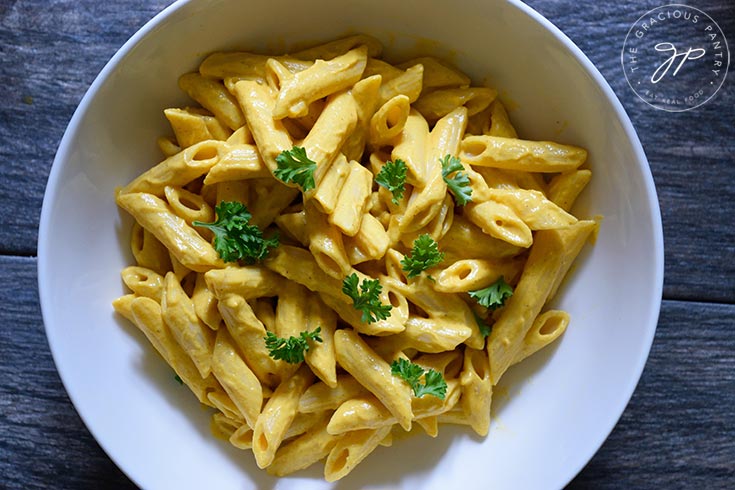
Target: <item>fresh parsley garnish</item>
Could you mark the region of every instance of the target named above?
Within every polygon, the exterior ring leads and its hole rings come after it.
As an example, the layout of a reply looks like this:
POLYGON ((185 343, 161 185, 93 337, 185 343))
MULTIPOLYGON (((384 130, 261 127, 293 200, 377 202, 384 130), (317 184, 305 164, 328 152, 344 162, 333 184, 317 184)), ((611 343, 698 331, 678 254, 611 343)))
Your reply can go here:
POLYGON ((298 337, 291 336, 287 339, 279 337, 271 332, 266 332, 265 343, 266 347, 269 351, 269 355, 276 360, 282 360, 288 363, 295 364, 304 361, 304 354, 310 349, 309 341, 322 342, 322 339, 319 335, 322 327, 318 327, 312 332, 306 331, 302 331, 298 337))
POLYGON ((402 199, 405 189, 405 184, 407 168, 405 162, 399 158, 394 161, 387 160, 375 178, 376 183, 390 191, 392 195, 392 200, 393 204, 398 204, 400 199, 402 199))
POLYGON ((176 381, 181 385, 185 384, 184 383, 182 379, 180 378, 178 374, 175 374, 174 377, 175 381, 176 381))
POLYGON ((506 283, 502 275, 498 280, 486 288, 469 292, 470 297, 476 299, 480 305, 493 310, 498 308, 504 305, 505 301, 513 295, 513 289, 510 285, 506 283))
POLYGON ((422 272, 440 263, 444 258, 444 253, 439 251, 437 242, 431 238, 429 234, 421 234, 413 243, 412 249, 409 256, 404 257, 400 262, 402 268, 407 274, 408 279, 418 276, 422 272))
POLYGON ((442 400, 446 397, 447 384, 442 374, 433 369, 425 370, 419 365, 402 358, 391 363, 391 373, 405 380, 411 387, 416 397, 421 397, 426 394, 434 396, 442 400), (420 380, 423 375, 424 381, 422 385, 420 380))
POLYGON ((286 183, 292 182, 298 184, 304 192, 315 188, 314 173, 317 167, 316 163, 308 158, 305 148, 295 146, 290 150, 283 150, 276 158, 277 168, 274 172, 275 177, 286 183))
POLYGON ((247 264, 252 264, 265 258, 271 249, 279 245, 278 233, 270 238, 264 238, 262 230, 255 225, 248 224, 252 216, 244 204, 234 201, 223 201, 215 207, 217 220, 212 223, 193 221, 192 225, 209 229, 214 233, 214 248, 222 259, 227 262, 234 262, 241 259, 247 264))
POLYGON ((459 158, 447 154, 440 160, 442 167, 442 173, 444 181, 451 192, 454 196, 457 203, 463 206, 472 201, 471 196, 472 192, 468 175, 462 171, 464 168, 459 158), (452 177, 449 176, 454 173, 456 174, 452 177))
POLYGON ((359 279, 357 274, 353 273, 343 280, 342 292, 352 299, 354 308, 362 312, 362 321, 365 323, 371 323, 386 319, 390 316, 392 305, 383 305, 379 297, 382 287, 378 279, 364 279, 358 288, 359 279))
POLYGON ((478 327, 483 338, 485 338, 490 335, 492 329, 491 326, 487 325, 483 319, 474 311, 472 311, 473 314, 478 327))

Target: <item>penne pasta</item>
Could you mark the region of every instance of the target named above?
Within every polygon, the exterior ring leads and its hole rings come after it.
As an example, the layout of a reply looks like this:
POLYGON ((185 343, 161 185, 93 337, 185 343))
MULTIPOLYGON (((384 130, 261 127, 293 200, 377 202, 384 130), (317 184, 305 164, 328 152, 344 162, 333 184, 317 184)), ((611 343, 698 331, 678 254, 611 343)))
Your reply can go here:
POLYGON ((485 134, 492 136, 513 138, 517 138, 517 133, 510 121, 505 107, 501 101, 496 99, 490 106, 490 126, 485 130, 485 134))
POLYGON ((156 196, 145 193, 118 194, 117 201, 118 205, 127 211, 147 230, 169 249, 173 257, 190 269, 198 272, 202 272, 217 267, 222 267, 224 264, 210 244, 206 241, 190 226, 181 218, 175 215, 167 204, 156 196))
POLYGON ((387 437, 391 429, 390 425, 373 430, 353 431, 341 437, 329 453, 325 466, 325 479, 329 482, 335 481, 343 477, 351 471, 387 437))
MULTIPOLYGON (((308 107, 312 102, 350 87, 361 78, 367 61, 368 47, 360 46, 330 60, 317 59, 312 66, 287 78, 279 78, 277 83, 278 87, 278 95, 272 113, 273 118, 277 120, 287 117, 302 117, 308 115, 308 107)), ((274 73, 275 77, 284 73, 274 73)))
POLYGON ((520 138, 494 88, 476 86, 465 73, 437 58, 426 56, 392 64, 380 58, 383 45, 374 37, 356 34, 281 56, 242 52, 209 53, 196 71, 179 76, 179 88, 198 104, 163 110, 175 137, 161 136, 157 143, 166 158, 116 191, 115 202, 133 218, 130 245, 134 262, 120 272, 126 289, 111 304, 119 315, 135 325, 211 414, 211 433, 239 449, 251 451, 258 466, 274 476, 290 475, 324 459, 324 478, 330 482, 343 478, 379 446, 389 447, 408 431, 437 437, 442 424, 464 425, 482 437, 490 434, 493 389, 507 369, 560 338, 569 326, 569 313, 548 308, 577 256, 598 227, 597 221, 579 219, 569 211, 591 177, 586 150, 574 146, 520 138))
POLYGON ((163 318, 178 344, 184 349, 196 366, 202 378, 206 378, 211 373, 211 361, 214 344, 214 336, 211 330, 205 326, 197 316, 192 302, 185 292, 174 272, 169 272, 165 277, 161 305, 163 318))
POLYGON ((299 51, 293 54, 293 57, 304 60, 313 60, 320 59, 329 60, 345 53, 360 46, 365 46, 369 56, 374 57, 381 55, 383 46, 379 40, 371 36, 363 34, 358 34, 322 44, 299 51))
POLYGON ((497 95, 497 92, 493 89, 481 87, 476 87, 472 88, 461 88, 439 89, 422 96, 415 102, 414 107, 431 123, 448 114, 458 107, 466 107, 468 116, 472 116, 479 113, 488 108, 497 95))
POLYGON ((460 375, 461 393, 461 402, 463 410, 467 417, 469 424, 476 433, 481 436, 486 436, 489 430, 490 422, 490 409, 493 385, 490 378, 488 358, 484 351, 467 348, 464 354, 463 370, 460 375))
POLYGON ((423 65, 417 64, 405 70, 406 71, 401 74, 383 83, 380 88, 379 97, 379 105, 382 105, 391 99, 398 95, 403 95, 407 97, 411 103, 415 102, 419 97, 421 93, 423 85, 423 65))
POLYGON ((273 462, 276 452, 281 444, 288 429, 296 414, 299 399, 313 378, 313 375, 307 366, 303 366, 290 377, 282 381, 268 400, 257 420, 253 429, 253 443, 252 450, 259 468, 265 468, 273 462))
POLYGON ((167 158, 176 154, 180 152, 183 149, 174 141, 168 137, 159 137, 156 142, 161 152, 167 158))
POLYGON ((210 424, 211 431, 215 437, 224 440, 229 440, 236 431, 239 426, 239 422, 228 417, 222 413, 215 413, 212 417, 210 424))
POLYGON ((369 391, 375 395, 380 401, 396 418, 397 422, 406 430, 410 430, 412 417, 411 404, 411 398, 408 387, 392 375, 389 365, 384 361, 353 331, 345 329, 335 332, 335 349, 338 363, 369 391))
POLYGON ((204 116, 198 114, 194 114, 188 111, 176 108, 164 109, 164 114, 171 126, 178 144, 174 148, 168 145, 165 139, 163 142, 166 146, 166 152, 169 156, 179 152, 183 148, 187 148, 195 144, 206 140, 213 139, 205 121, 204 116))
POLYGON ((293 145, 290 135, 279 119, 273 119, 272 114, 276 101, 271 89, 254 81, 243 80, 237 82, 234 89, 235 95, 243 111, 248 127, 259 150, 261 157, 271 173, 275 171, 277 167, 275 159, 282 152, 291 149, 293 145))
MULTIPOLYGON (((209 55, 201 64, 199 68, 200 74, 205 77, 221 79, 235 77, 251 79, 265 79, 265 63, 273 57, 244 52, 216 52, 209 55)), ((303 61, 293 57, 281 56, 276 58, 293 72, 301 71, 309 67, 312 63, 308 61, 303 61)))
POLYGON ((564 172, 553 177, 549 183, 549 200, 553 202, 563 210, 568 212, 572 207, 576 199, 587 184, 591 178, 591 170, 579 170, 564 172))
POLYGON ((278 275, 261 266, 254 265, 241 267, 228 267, 224 269, 214 269, 204 274, 205 282, 208 289, 220 300, 231 294, 235 294, 246 299, 275 296, 277 295, 281 282, 278 275))
POLYGON ((451 293, 466 292, 477 289, 494 282, 503 277, 511 281, 520 274, 523 264, 520 260, 500 262, 478 259, 463 259, 455 262, 437 275, 434 289, 440 292, 451 293))
POLYGON ((223 391, 212 391, 207 394, 208 399, 214 407, 221 412, 221 415, 225 416, 228 420, 239 425, 244 423, 244 419, 228 395, 223 391))
POLYGON ((327 98, 324 109, 303 141, 303 146, 309 158, 315 162, 317 166, 314 176, 315 181, 318 185, 328 171, 331 164, 346 141, 357 125, 358 119, 356 102, 352 95, 349 91, 341 91, 327 98))
POLYGON ((349 173, 353 168, 344 155, 339 154, 324 175, 312 196, 311 202, 320 211, 325 214, 330 215, 334 212, 337 205, 340 192, 346 180, 349 173))
POLYGON ((351 93, 357 105, 357 123, 354 132, 347 139, 342 147, 343 154, 350 160, 354 160, 361 161, 368 136, 370 120, 379 106, 380 87, 383 79, 378 75, 374 75, 363 79, 355 84, 351 90, 351 93))
POLYGON ((425 89, 431 89, 449 87, 462 87, 469 86, 471 82, 470 78, 465 74, 434 57, 426 56, 409 60, 397 65, 398 68, 405 69, 420 64, 424 67, 423 85, 425 89))
POLYGON ((344 246, 342 233, 336 228, 330 225, 328 217, 320 212, 308 202, 305 208, 307 229, 309 230, 309 249, 319 267, 326 274, 338 280, 346 276, 351 268, 344 246))
POLYGON ((166 186, 183 186, 204 175, 216 164, 223 155, 225 148, 224 143, 213 140, 206 140, 189 147, 174 155, 142 174, 126 186, 119 190, 118 195, 134 193, 148 193, 162 198, 166 186))
POLYGON ((528 332, 541 309, 566 273, 571 262, 578 253, 594 227, 583 221, 564 229, 558 230, 545 230, 537 232, 532 249, 518 284, 513 295, 494 324, 487 345, 490 362, 490 375, 494 385, 521 350, 523 339, 528 332))
POLYGON ((587 152, 581 148, 550 142, 538 142, 495 136, 483 135, 485 136, 469 136, 462 141, 460 158, 470 164, 480 166, 487 166, 495 168, 549 173, 569 171, 577 168, 585 162, 587 157, 587 152))
POLYGON ((522 348, 520 352, 513 361, 513 364, 520 362, 544 347, 548 345, 558 338, 565 332, 570 320, 569 314, 563 311, 557 310, 549 310, 539 315, 535 320, 531 328, 526 335, 524 339, 522 348))
POLYGON ((131 266, 124 269, 121 273, 122 279, 126 286, 138 296, 148 297, 160 303, 162 297, 164 280, 162 276, 151 270, 140 266, 131 266))
POLYGON ((212 371, 249 427, 253 428, 260 414, 263 398, 263 393, 260 381, 252 371, 237 351, 235 344, 226 329, 220 329, 217 333, 212 356, 212 371))
POLYGON ((339 438, 326 432, 326 426, 328 419, 324 419, 321 423, 314 427, 303 435, 283 446, 276 453, 274 459, 267 469, 268 473, 275 476, 284 476, 308 467, 324 458, 328 456, 330 452, 337 442, 339 438))
POLYGON ((226 151, 221 158, 208 172, 204 180, 204 184, 208 185, 222 182, 261 178, 270 176, 269 170, 261 158, 257 148, 255 145, 245 143, 241 144, 227 143, 226 151))
MULTIPOLYGON (((164 189, 164 194, 167 202, 175 214, 186 221, 190 226, 195 221, 200 221, 205 222, 214 221, 215 213, 211 206, 199 195, 182 188, 167 186, 164 189)), ((209 236, 208 230, 202 230, 202 235, 209 236)))
POLYGON ((343 402, 361 395, 368 393, 364 387, 352 376, 345 374, 341 374, 336 377, 336 382, 334 386, 329 385, 323 381, 314 384, 307 389, 300 399, 298 410, 302 413, 315 413, 337 409, 343 402))
POLYGON ((355 161, 349 163, 348 174, 340 190, 334 210, 328 217, 329 223, 338 229, 346 236, 353 237, 359 232, 363 217, 367 210, 368 199, 372 190, 373 176, 370 171, 355 161))
POLYGON ((192 98, 213 114, 228 127, 233 131, 244 125, 244 120, 243 115, 235 99, 220 81, 210 78, 205 77, 198 73, 188 73, 180 77, 178 81, 179 87, 192 98))
POLYGON ((407 121, 410 109, 410 102, 408 96, 400 94, 394 97, 381 106, 378 110, 372 117, 370 121, 370 136, 369 140, 371 144, 376 147, 380 147, 389 143, 400 134, 407 121))
POLYGON ((222 318, 217 308, 217 299, 207 285, 205 277, 203 273, 197 273, 194 289, 191 298, 197 316, 212 330, 217 330, 222 322, 222 318))
POLYGON ((228 331, 243 355, 244 360, 263 385, 270 387, 277 386, 281 380, 280 373, 282 368, 281 361, 274 360, 269 354, 264 342, 266 331, 263 325, 243 298, 233 294, 229 294, 218 302, 218 306, 228 331))
POLYGON ((145 335, 158 352, 182 380, 184 384, 188 386, 202 404, 212 405, 206 397, 209 392, 221 389, 213 376, 201 377, 198 369, 185 352, 177 343, 163 320, 160 305, 152 299, 144 297, 139 297, 130 302, 130 310, 133 322, 145 335))
POLYGON ((321 342, 316 343, 305 353, 305 361, 315 375, 328 386, 334 389, 337 385, 336 358, 334 342, 334 337, 338 319, 336 313, 324 304, 319 297, 313 295, 309 298, 305 329, 310 332, 320 328, 321 342))

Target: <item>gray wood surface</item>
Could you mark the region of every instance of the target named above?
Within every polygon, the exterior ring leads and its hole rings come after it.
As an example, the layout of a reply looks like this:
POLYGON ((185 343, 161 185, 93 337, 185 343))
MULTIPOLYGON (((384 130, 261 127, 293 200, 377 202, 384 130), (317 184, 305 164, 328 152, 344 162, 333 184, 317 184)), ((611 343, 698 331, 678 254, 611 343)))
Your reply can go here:
MULTIPOLYGON (((643 1, 616 2, 529 0, 529 4, 561 28, 592 60, 612 86, 631 117, 647 153, 656 182, 663 215, 666 251, 664 302, 653 350, 641 381, 617 428, 569 488, 735 488, 735 228, 732 215, 735 211, 735 93, 731 74, 717 97, 699 109, 675 115, 651 109, 630 92, 618 61, 623 40, 632 22, 649 9, 668 2, 643 1)), ((0 174, 0 272, 6 283, 0 290, 0 488, 26 489, 57 488, 130 488, 134 487, 99 448, 72 407, 56 373, 43 331, 36 288, 36 239, 42 196, 54 153, 68 121, 90 82, 123 42, 169 2, 158 0, 120 0, 112 3, 89 0, 0 0, 0 174)), ((730 0, 707 0, 690 3, 714 17, 735 46, 735 10, 730 0)))

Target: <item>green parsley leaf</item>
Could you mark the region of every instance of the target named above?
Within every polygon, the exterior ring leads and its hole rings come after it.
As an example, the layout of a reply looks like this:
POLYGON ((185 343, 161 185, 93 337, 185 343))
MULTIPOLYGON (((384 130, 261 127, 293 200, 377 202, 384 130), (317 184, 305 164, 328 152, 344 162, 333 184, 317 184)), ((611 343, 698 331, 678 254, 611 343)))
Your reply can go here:
POLYGON ((420 366, 409 361, 403 358, 399 358, 391 363, 391 371, 392 375, 402 378, 403 380, 407 382, 414 392, 415 395, 419 388, 421 375, 424 375, 425 370, 420 366))
POLYGON ((174 377, 175 381, 176 381, 181 385, 185 384, 184 383, 182 379, 180 378, 178 374, 175 374, 174 377))
POLYGON ((505 282, 505 281, 502 275, 498 280, 486 288, 469 292, 470 297, 476 299, 480 305, 493 310, 498 308, 504 305, 506 299, 513 295, 513 288, 505 282))
POLYGON ((473 314, 476 322, 481 334, 485 338, 490 335, 491 331, 492 331, 492 327, 486 324, 484 320, 475 312, 473 310, 473 314))
POLYGON ((399 158, 394 161, 387 160, 375 178, 376 183, 385 188, 392 193, 392 200, 393 204, 398 204, 400 199, 402 199, 405 189, 405 184, 407 168, 405 162, 399 158))
POLYGON ((239 202, 231 201, 223 201, 215 207, 217 219, 214 223, 192 222, 194 226, 203 227, 211 230, 215 234, 214 247, 221 258, 227 262, 234 262, 238 260, 244 260, 246 264, 252 264, 266 258, 271 248, 279 246, 279 238, 277 234, 270 238, 264 238, 263 233, 257 226, 248 224, 252 216, 245 205, 239 202))
POLYGON ((380 301, 379 295, 382 290, 382 286, 378 279, 364 279, 358 288, 359 279, 357 274, 353 273, 344 279, 341 291, 352 299, 354 308, 362 312, 362 321, 365 323, 371 323, 386 319, 390 316, 392 305, 383 305, 380 301))
POLYGON ((267 332, 264 339, 266 347, 269 351, 269 355, 274 359, 279 360, 283 360, 288 363, 295 364, 304 361, 304 354, 310 349, 309 341, 322 342, 322 338, 319 335, 322 327, 317 327, 313 332, 301 331, 299 337, 291 336, 287 339, 279 337, 271 332, 267 332))
POLYGON ((427 234, 422 234, 413 242, 413 246, 409 256, 404 257, 400 262, 403 270, 407 273, 407 278, 412 278, 419 275, 424 271, 439 264, 444 258, 444 254, 438 250, 438 244, 427 234))
POLYGON ((421 397, 426 394, 434 396, 442 400, 446 397, 447 385, 441 373, 433 369, 429 369, 424 376, 424 384, 418 386, 418 389, 414 389, 415 397, 421 397))
POLYGON ((471 196, 472 192, 468 175, 462 171, 464 168, 459 158, 447 154, 440 160, 442 167, 442 172, 443 178, 447 186, 454 196, 457 203, 463 206, 472 201, 471 196), (455 173, 454 177, 450 177, 451 173, 455 173))
POLYGON ((314 172, 317 167, 316 163, 308 158, 305 148, 295 146, 290 150, 283 150, 276 158, 277 168, 274 172, 274 176, 286 183, 292 182, 297 184, 301 187, 303 191, 307 191, 315 187, 314 172))
POLYGON ((441 373, 433 369, 425 370, 420 366, 409 361, 404 358, 401 358, 391 363, 391 373, 395 376, 402 378, 410 385, 416 397, 421 397, 426 394, 431 395, 443 400, 446 396, 447 384, 441 373), (423 375, 424 383, 422 384, 420 380, 423 375))

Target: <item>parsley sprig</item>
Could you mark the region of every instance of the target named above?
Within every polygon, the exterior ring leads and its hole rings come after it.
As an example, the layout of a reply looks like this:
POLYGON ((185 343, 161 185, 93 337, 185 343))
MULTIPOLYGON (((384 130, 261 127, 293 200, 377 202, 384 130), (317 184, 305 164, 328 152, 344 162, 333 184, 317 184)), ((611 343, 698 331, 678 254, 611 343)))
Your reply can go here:
POLYGON ((463 172, 464 168, 459 158, 447 154, 440 160, 442 167, 442 172, 443 178, 447 186, 455 198, 457 204, 463 206, 472 201, 471 195, 472 191, 469 178, 467 174, 463 172), (449 176, 454 173, 453 177, 449 176))
POLYGON ((442 400, 446 398, 447 384, 442 374, 433 369, 426 370, 422 367, 403 358, 401 358, 391 363, 391 373, 405 380, 411 387, 415 396, 420 397, 427 394, 434 396, 442 400), (423 385, 421 382, 422 375, 424 379, 423 385))
POLYGON ((288 363, 296 364, 304 361, 304 354, 310 349, 309 341, 318 342, 322 342, 320 335, 321 327, 317 327, 313 332, 305 331, 300 332, 299 337, 291 336, 287 339, 279 337, 271 332, 267 332, 264 339, 266 347, 269 351, 269 355, 276 360, 282 360, 288 363))
POLYGON ((402 268, 407 274, 408 279, 419 275, 424 271, 439 264, 444 258, 444 253, 439 251, 437 242, 428 234, 421 234, 413 243, 412 249, 409 256, 404 257, 400 262, 402 268))
POLYGON ((342 292, 352 299, 354 308, 362 312, 361 320, 365 323, 371 323, 386 319, 390 316, 392 305, 382 305, 379 297, 382 290, 382 286, 378 279, 365 279, 358 285, 359 279, 356 273, 352 273, 343 280, 342 292))
POLYGON ((315 187, 314 172, 317 167, 316 163, 308 158, 305 148, 295 146, 290 150, 283 150, 276 158, 277 168, 274 172, 275 177, 286 183, 295 183, 301 187, 303 191, 307 191, 315 187))
POLYGON ((477 300, 480 305, 493 310, 498 308, 504 305, 505 301, 513 295, 513 288, 507 283, 505 281, 503 275, 499 279, 489 286, 482 289, 469 292, 470 297, 477 300))
POLYGON ((486 324, 484 320, 474 311, 472 311, 474 317, 477 325, 482 336, 484 338, 488 337, 492 331, 492 327, 486 324))
POLYGON ((194 226, 207 228, 214 233, 214 248, 222 259, 227 262, 234 262, 242 259, 247 264, 252 264, 265 258, 271 249, 279 245, 278 233, 270 238, 264 238, 262 230, 255 225, 248 224, 252 216, 244 204, 234 201, 222 201, 215 209, 217 217, 216 221, 212 223, 206 223, 198 221, 192 222, 194 226))
POLYGON ((398 204, 405 191, 405 184, 407 169, 405 162, 399 158, 393 161, 387 160, 375 178, 376 183, 390 191, 392 195, 392 200, 393 204, 398 204))

